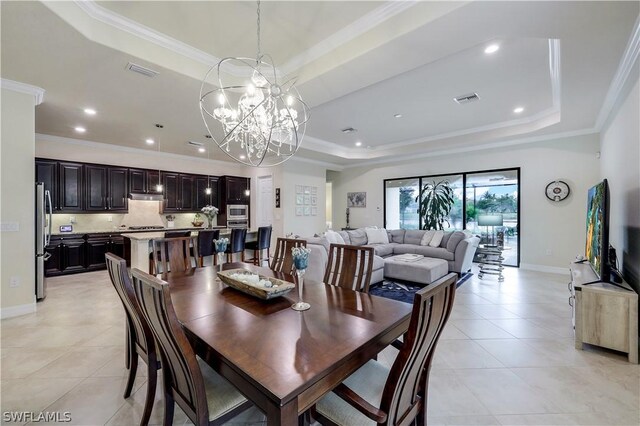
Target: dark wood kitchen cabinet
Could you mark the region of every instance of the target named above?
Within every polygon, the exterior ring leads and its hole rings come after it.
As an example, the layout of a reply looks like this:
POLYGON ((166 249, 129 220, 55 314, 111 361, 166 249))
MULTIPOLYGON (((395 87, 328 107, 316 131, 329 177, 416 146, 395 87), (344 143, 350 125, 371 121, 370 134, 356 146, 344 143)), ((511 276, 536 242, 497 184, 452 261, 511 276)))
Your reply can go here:
POLYGON ((162 176, 164 199, 163 212, 179 212, 179 174, 175 173, 167 173, 163 172, 162 176))
POLYGON ((50 194, 53 212, 59 210, 58 195, 58 162, 49 160, 37 160, 35 164, 36 177, 35 181, 44 183, 45 190, 49 190, 50 194))
POLYGON ((45 271, 44 270, 45 276, 53 276, 62 274, 63 270, 62 261, 62 246, 61 248, 62 238, 51 237, 50 243, 45 248, 45 252, 50 255, 49 259, 45 261, 44 265, 45 271))
POLYGON ((84 234, 86 235, 52 236, 50 243, 45 249, 51 256, 45 263, 45 276, 54 276, 89 271, 106 269, 105 253, 111 252, 121 257, 125 257, 125 239, 119 234, 84 234))
POLYGON ((86 241, 86 270, 97 270, 106 268, 105 254, 109 251, 110 239, 110 235, 102 235, 98 236, 87 236, 86 241))
POLYGON ((198 211, 197 203, 201 201, 195 199, 197 191, 197 175, 168 172, 162 172, 162 180, 164 187, 164 198, 163 213, 180 212, 193 212, 198 211))
POLYGON ((69 239, 64 239, 61 246, 63 273, 76 272, 81 272, 86 270, 86 261, 85 238, 71 238, 69 239))
POLYGON ((84 169, 85 173, 85 198, 86 202, 85 206, 85 210, 92 211, 103 211, 108 209, 107 202, 107 166, 86 165, 84 169))
POLYGON ((179 195, 178 206, 180 211, 186 211, 186 212, 194 210, 194 192, 195 176, 191 175, 179 174, 179 195))
POLYGON ((108 251, 120 257, 125 258, 125 240, 123 236, 117 235, 110 236, 110 240, 109 244, 108 251))
POLYGON ((84 210, 84 192, 83 171, 84 165, 79 163, 60 162, 58 171, 59 175, 59 186, 58 190, 59 206, 59 211, 70 211, 75 212, 84 210))
POLYGON ((107 171, 108 182, 107 193, 107 206, 109 211, 128 211, 128 181, 129 177, 127 168, 109 167, 107 171))
POLYGON ((194 205, 194 210, 199 211, 206 205, 212 205, 219 208, 218 193, 218 177, 195 176, 194 205), (207 188, 211 189, 208 195, 207 193, 207 188))
POLYGON ((219 179, 219 183, 221 190, 221 194, 227 205, 228 204, 249 204, 249 195, 245 192, 250 189, 250 178, 230 176, 224 176, 219 179))
POLYGON ((147 171, 140 169, 129 169, 129 191, 135 193, 147 193, 147 171))
POLYGON ((152 194, 160 194, 164 191, 158 191, 157 186, 161 183, 160 174, 159 170, 147 170, 147 193, 152 194))

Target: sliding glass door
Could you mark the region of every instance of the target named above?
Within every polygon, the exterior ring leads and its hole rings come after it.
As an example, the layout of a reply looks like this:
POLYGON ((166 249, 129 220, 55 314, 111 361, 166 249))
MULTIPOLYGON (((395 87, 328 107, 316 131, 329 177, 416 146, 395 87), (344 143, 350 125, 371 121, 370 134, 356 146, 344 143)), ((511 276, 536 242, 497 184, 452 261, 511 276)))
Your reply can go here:
POLYGON ((389 179, 384 181, 385 198, 384 202, 385 228, 390 229, 421 229, 423 225, 418 213, 420 206, 420 189, 426 184, 447 181, 454 192, 454 203, 444 225, 447 230, 467 230, 481 238, 481 244, 495 244, 503 247, 504 265, 519 266, 519 168, 441 175, 429 175, 411 178, 389 179))

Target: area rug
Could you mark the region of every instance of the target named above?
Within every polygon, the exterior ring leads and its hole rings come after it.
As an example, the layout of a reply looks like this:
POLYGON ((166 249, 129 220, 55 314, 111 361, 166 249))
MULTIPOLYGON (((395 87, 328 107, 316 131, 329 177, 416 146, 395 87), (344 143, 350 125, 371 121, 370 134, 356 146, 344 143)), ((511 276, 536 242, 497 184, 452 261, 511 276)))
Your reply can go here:
MULTIPOLYGON (((374 295, 388 298, 412 304, 413 302, 414 294, 420 289, 424 288, 424 285, 403 281, 397 281, 385 280, 379 283, 371 285, 369 293, 374 295)), ((468 280, 473 274, 471 273, 466 273, 457 280, 456 287, 458 287, 468 280)))

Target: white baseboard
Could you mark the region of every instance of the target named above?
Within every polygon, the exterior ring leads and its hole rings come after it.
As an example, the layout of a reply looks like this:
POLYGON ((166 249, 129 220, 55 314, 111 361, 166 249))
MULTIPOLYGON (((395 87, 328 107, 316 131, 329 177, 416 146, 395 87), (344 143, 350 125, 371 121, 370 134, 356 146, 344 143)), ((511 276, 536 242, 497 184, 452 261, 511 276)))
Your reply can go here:
POLYGON ((556 267, 544 265, 520 263, 520 269, 549 273, 560 274, 567 276, 569 276, 569 267, 556 267))
POLYGON ((2 319, 14 317, 24 315, 31 313, 36 312, 36 302, 34 302, 27 304, 8 307, 0 309, 0 318, 2 319))

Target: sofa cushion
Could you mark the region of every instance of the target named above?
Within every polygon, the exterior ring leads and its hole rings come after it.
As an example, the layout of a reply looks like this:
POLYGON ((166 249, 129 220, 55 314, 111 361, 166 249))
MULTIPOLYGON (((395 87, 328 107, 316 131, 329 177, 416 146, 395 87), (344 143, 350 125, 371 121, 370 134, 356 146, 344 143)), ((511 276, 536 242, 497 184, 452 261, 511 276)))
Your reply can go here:
POLYGON ((421 240, 420 245, 427 246, 431 241, 436 231, 434 230, 427 230, 424 234, 421 240))
POLYGON ((368 241, 366 231, 363 229, 358 229, 354 230, 346 231, 349 236, 351 242, 350 244, 355 246, 359 246, 366 245, 368 241))
POLYGON ((314 237, 306 238, 307 243, 308 245, 312 244, 321 245, 327 250, 328 253, 331 244, 327 238, 323 236, 324 237, 314 237))
POLYGON ((405 230, 404 244, 408 244, 419 245, 426 231, 422 230, 405 230))
POLYGON ((338 231, 338 234, 340 234, 345 242, 344 244, 350 245, 352 244, 350 238, 349 233, 348 235, 347 231, 338 231))
POLYGON ((465 239, 465 236, 464 232, 460 231, 456 231, 452 233, 449 237, 445 247, 446 247, 447 251, 454 253, 456 248, 460 242, 464 239, 465 239))
POLYGON ((437 247, 424 246, 420 246, 416 248, 415 253, 423 255, 423 256, 447 260, 454 260, 454 253, 449 252, 445 248, 437 247))
POLYGON ((450 237, 452 236, 454 232, 452 231, 445 231, 441 242, 440 245, 440 247, 446 248, 450 237))
POLYGON ((421 246, 413 244, 399 244, 393 247, 393 253, 396 254, 416 253, 416 248, 421 246))
POLYGON ((366 228, 365 231, 367 236, 368 244, 388 244, 389 242, 387 233, 385 229, 380 229, 366 228))
POLYGON ((440 230, 436 230, 429 244, 430 247, 440 247, 440 244, 444 235, 444 231, 440 230))
POLYGON ((383 257, 386 257, 393 254, 394 252, 394 247, 398 245, 397 243, 389 243, 387 244, 368 244, 367 247, 371 247, 374 248, 375 255, 383 257))
POLYGON ((405 230, 403 229, 397 229, 399 230, 395 230, 387 231, 389 235, 389 241, 392 243, 404 244, 405 230))
POLYGON ((385 268, 384 267, 384 263, 385 263, 383 258, 379 256, 375 255, 374 255, 372 271, 374 271, 385 268))
POLYGON ((327 239, 330 244, 346 244, 346 243, 343 238, 339 233, 332 230, 328 230, 325 234, 326 239, 327 239))

